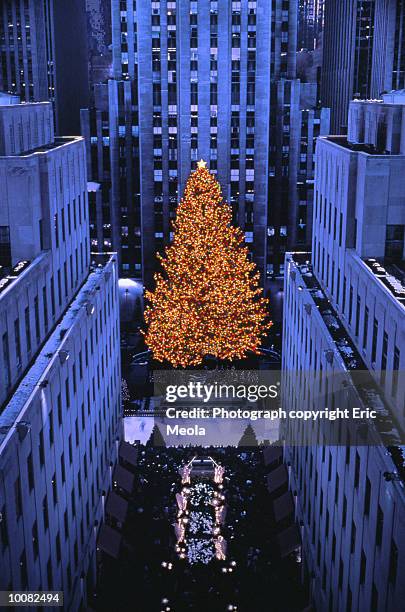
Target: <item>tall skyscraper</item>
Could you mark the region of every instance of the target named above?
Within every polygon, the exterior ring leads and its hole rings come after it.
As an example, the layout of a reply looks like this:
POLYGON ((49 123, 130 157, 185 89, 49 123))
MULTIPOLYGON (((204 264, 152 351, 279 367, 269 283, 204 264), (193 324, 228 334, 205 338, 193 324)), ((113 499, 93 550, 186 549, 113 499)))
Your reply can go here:
POLYGON ((27 102, 51 100, 54 106, 56 133, 67 135, 80 135, 80 109, 88 104, 88 80, 87 37, 85 4, 80 0, 72 0, 65 2, 54 0, 46 0, 42 3, 35 0, 5 0, 0 7, 0 90, 20 95, 22 100, 27 102))
POLYGON ((0 323, 0 590, 63 590, 65 610, 87 609, 86 596, 92 593, 96 575, 95 561, 97 524, 101 521, 106 493, 111 487, 111 470, 117 459, 118 442, 121 436, 119 315, 117 283, 118 275, 115 255, 90 255, 85 146, 82 137, 54 137, 52 104, 43 103, 0 105, 0 234, 1 238, 0 323))
POLYGON ((318 136, 328 134, 330 124, 330 109, 318 108, 316 99, 317 89, 316 83, 301 83, 299 79, 281 79, 271 84, 271 94, 269 177, 268 234, 267 269, 268 274, 278 274, 284 270, 284 258, 286 250, 296 249, 301 250, 309 249, 311 245, 315 143, 318 136))
POLYGON ((111 4, 110 0, 86 0, 88 35, 89 82, 89 95, 93 94, 94 84, 103 82, 112 76, 111 72, 112 68, 112 42, 111 19, 111 4))
POLYGON ((314 51, 319 43, 321 35, 323 29, 324 7, 325 0, 299 0, 299 11, 298 34, 298 50, 314 51))
POLYGON ((268 164, 269 186, 268 200, 266 274, 270 276, 283 271, 285 251, 289 248, 303 248, 311 242, 311 227, 314 171, 313 156, 317 136, 329 133, 329 109, 322 109, 317 106, 316 83, 302 83, 296 78, 297 70, 296 60, 297 52, 298 7, 296 2, 282 3, 274 1, 272 13, 272 57, 270 118, 270 144, 268 164))
MULTIPOLYGON (((94 87, 94 108, 82 110, 82 132, 86 142, 88 173, 94 184, 93 190, 89 195, 90 217, 90 236, 92 249, 117 252, 121 275, 131 277, 142 278, 141 204, 140 193, 138 104, 136 104, 136 81, 126 80, 109 80, 108 83, 98 84, 94 87)), ((175 193, 171 200, 176 201, 175 193)))
POLYGON ((337 134, 344 133, 347 127, 347 116, 349 103, 354 97, 368 99, 370 95, 373 52, 375 0, 325 0, 324 30, 323 41, 323 58, 321 78, 321 101, 323 105, 331 108, 331 125, 332 133, 337 134))
MULTIPOLYGON (((155 254, 170 238, 170 222, 189 174, 200 156, 208 161, 211 170, 217 174, 225 196, 233 204, 235 217, 251 235, 251 243, 255 258, 263 272, 266 249, 268 125, 270 97, 271 6, 265 1, 232 3, 232 8, 227 1, 179 2, 140 3, 134 13, 133 3, 112 2, 113 56, 114 78, 133 81, 134 95, 131 124, 128 129, 138 145, 140 174, 139 194, 140 204, 139 227, 142 238, 142 263, 144 280, 149 283, 155 267, 155 254), (255 19, 258 10, 261 18, 255 19)), ((127 263, 121 249, 123 264, 131 267, 126 272, 134 274, 134 264, 138 263, 131 253, 127 263)), ((116 123, 123 138, 126 133, 115 108, 116 123)), ((133 144, 127 138, 126 142, 131 152, 133 144)))
MULTIPOLYGON (((150 284, 156 264, 155 253, 170 241, 170 223, 189 174, 199 158, 205 159, 213 173, 217 174, 224 196, 232 206, 235 220, 245 231, 247 243, 264 279, 284 257, 286 227, 291 220, 299 224, 299 214, 284 215, 286 199, 298 185, 283 190, 282 199, 275 194, 279 184, 269 178, 283 171, 282 184, 288 173, 288 164, 277 163, 275 147, 270 138, 270 119, 273 123, 272 131, 281 130, 285 156, 294 157, 294 165, 299 166, 301 124, 311 123, 307 133, 317 135, 319 114, 300 115, 300 110, 315 108, 306 104, 292 115, 291 132, 298 138, 295 148, 288 149, 290 122, 286 99, 277 110, 277 86, 272 84, 285 79, 294 80, 296 75, 297 2, 246 0, 230 3, 226 0, 214 0, 140 3, 135 10, 133 3, 114 0, 112 4, 113 63, 114 81, 100 87, 95 98, 95 106, 82 114, 82 123, 92 164, 90 177, 102 187, 94 193, 95 209, 102 212, 92 218, 92 238, 102 248, 110 248, 109 243, 119 252, 123 276, 139 276, 142 271, 145 284, 150 284), (272 231, 282 238, 272 239, 272 231), (284 113, 286 120, 275 119, 284 113)), ((304 98, 296 84, 295 100, 304 98)), ((306 142, 306 130, 303 126, 301 137, 306 142)), ((310 152, 314 141, 307 144, 310 152)))
POLYGON ((286 448, 286 460, 291 467, 290 486, 296 497, 296 516, 302 527, 304 569, 309 579, 316 608, 322 610, 396 610, 403 605, 405 587, 401 577, 405 569, 405 510, 403 441, 405 428, 404 398, 405 286, 403 269, 404 261, 405 196, 402 185, 405 168, 405 100, 402 93, 385 96, 383 101, 351 102, 349 117, 349 135, 320 138, 317 142, 312 254, 287 254, 286 261, 283 354, 283 367, 289 382, 291 374, 299 384, 286 384, 284 398, 287 406, 305 409, 358 407, 376 411, 377 419, 361 419, 349 427, 344 421, 323 425, 290 420, 290 444, 286 448))
POLYGON ((373 51, 373 61, 371 87, 371 94, 373 98, 380 98, 381 92, 405 88, 405 0, 376 0, 375 13, 375 31, 373 51))

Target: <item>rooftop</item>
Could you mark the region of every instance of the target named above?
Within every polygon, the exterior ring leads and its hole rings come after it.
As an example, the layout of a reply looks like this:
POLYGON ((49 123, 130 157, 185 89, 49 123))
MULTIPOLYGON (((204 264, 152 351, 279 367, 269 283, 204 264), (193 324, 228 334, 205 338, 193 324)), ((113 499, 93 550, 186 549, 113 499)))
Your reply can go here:
POLYGON ((351 102, 367 104, 373 103, 376 104, 391 104, 400 105, 405 104, 405 89, 401 89, 399 90, 393 90, 381 94, 381 98, 377 99, 355 99, 351 102))
POLYGON ((332 143, 340 146, 354 152, 360 152, 365 153, 369 155, 382 156, 388 156, 392 157, 399 154, 388 153, 384 150, 377 149, 374 145, 363 143, 357 143, 349 142, 346 136, 336 136, 335 135, 331 136, 321 137, 320 140, 326 140, 332 143))
POLYGON ((392 263, 387 261, 382 261, 371 258, 363 259, 364 262, 371 271, 384 285, 400 304, 405 307, 405 262, 392 263))
POLYGON ((26 151, 13 155, 5 156, 8 157, 19 157, 17 158, 26 157, 32 155, 45 153, 52 150, 70 143, 73 142, 82 140, 82 136, 71 136, 69 137, 56 137, 53 142, 36 148, 31 150, 26 151))
MULTIPOLYGON (((20 277, 30 266, 31 262, 23 260, 17 263, 12 269, 8 275, 2 275, 3 268, 4 267, 0 266, 0 300, 3 293, 15 283, 20 277)), ((38 259, 42 259, 41 255, 38 259)))
POLYGON ((13 105, 14 106, 20 103, 20 99, 18 95, 12 94, 5 92, 0 92, 0 106, 9 106, 13 105))

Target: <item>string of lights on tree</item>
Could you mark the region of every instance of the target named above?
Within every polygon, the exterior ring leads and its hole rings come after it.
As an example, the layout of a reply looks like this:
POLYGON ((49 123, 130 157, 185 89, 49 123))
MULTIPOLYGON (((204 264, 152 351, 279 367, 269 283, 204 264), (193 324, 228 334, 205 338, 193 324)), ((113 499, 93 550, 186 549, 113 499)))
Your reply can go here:
POLYGON ((254 263, 250 262, 243 232, 231 224, 232 214, 230 206, 223 201, 220 186, 216 179, 208 170, 204 161, 199 161, 197 170, 190 175, 173 224, 173 242, 166 248, 165 257, 158 255, 164 272, 155 274, 155 290, 145 294, 148 303, 145 313, 147 328, 144 339, 157 361, 170 363, 175 367, 198 366, 208 354, 222 360, 242 359, 251 351, 256 352, 271 323, 268 319, 267 300, 262 297, 262 289, 259 285, 259 274, 254 263))

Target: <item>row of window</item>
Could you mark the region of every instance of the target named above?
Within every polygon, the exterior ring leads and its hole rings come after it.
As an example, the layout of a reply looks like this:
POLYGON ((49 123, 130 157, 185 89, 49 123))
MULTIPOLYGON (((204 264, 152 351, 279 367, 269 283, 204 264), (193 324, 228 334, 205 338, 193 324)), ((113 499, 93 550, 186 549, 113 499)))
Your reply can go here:
MULTIPOLYGON (((66 572, 64 582, 71 591, 72 577, 76 575, 83 560, 82 552, 93 529, 94 513, 100 498, 101 488, 114 450, 117 427, 120 416, 120 387, 118 346, 119 340, 118 321, 114 326, 109 324, 116 295, 109 291, 97 315, 92 314, 91 328, 87 330, 88 337, 82 344, 75 360, 65 362, 68 369, 62 387, 57 395, 43 391, 52 402, 45 427, 40 431, 37 445, 31 439, 32 448, 27 457, 27 479, 18 476, 14 484, 14 499, 17 520, 24 515, 26 520, 30 513, 24 514, 24 506, 33 503, 32 492, 43 479, 40 471, 45 468, 52 471, 51 462, 54 457, 55 465, 47 493, 43 496, 41 508, 32 525, 32 551, 24 549, 21 555, 20 572, 21 583, 16 576, 14 587, 26 588, 32 572, 27 566, 27 559, 37 559, 41 552, 39 545, 44 533, 51 529, 55 524, 50 515, 57 517, 62 504, 67 503, 56 532, 53 528, 48 537, 54 538, 51 556, 47 563, 47 588, 51 590, 60 571, 59 566, 62 556, 70 556, 69 564, 62 564, 66 572), (89 375, 93 354, 98 343, 104 341, 104 350, 99 352, 91 381, 89 375), (83 390, 83 399, 86 395, 83 380, 86 376, 88 381, 87 400, 81 402, 77 394, 83 390), (23 492, 23 482, 27 483, 28 490, 23 492), (38 524, 38 516, 42 516, 42 525, 38 524), (109 365, 110 360, 114 358, 113 350, 117 359, 109 365), (109 370, 111 377, 103 379, 109 370), (68 492, 68 483, 74 483, 68 492), (104 393, 100 398, 100 392, 104 387, 104 393), (100 409, 95 412, 96 404, 100 409)), ((1 514, 3 519, 0 523, 0 544, 5 554, 10 541, 6 507, 2 507, 1 514)))

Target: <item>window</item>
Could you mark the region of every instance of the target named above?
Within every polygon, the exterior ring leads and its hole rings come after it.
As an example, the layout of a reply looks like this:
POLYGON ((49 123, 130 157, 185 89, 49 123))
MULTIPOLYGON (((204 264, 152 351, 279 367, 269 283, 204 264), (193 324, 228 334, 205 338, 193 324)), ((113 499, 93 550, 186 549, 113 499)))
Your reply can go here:
POLYGON ((44 319, 44 323, 45 331, 48 331, 48 313, 47 294, 46 288, 44 285, 43 290, 43 305, 44 319))
POLYGON ((68 232, 69 236, 71 234, 72 222, 71 223, 72 209, 70 201, 67 206, 68 227, 68 232))
POLYGON ((27 459, 27 465, 28 481, 29 489, 30 493, 33 490, 34 486, 34 473, 33 464, 32 453, 30 452, 27 459))
POLYGON ((343 501, 342 521, 342 526, 343 528, 346 527, 347 511, 347 499, 345 494, 343 501))
POLYGON ((53 445, 54 441, 54 418, 52 410, 51 410, 49 414, 49 439, 50 445, 53 445))
POLYGON ((365 554, 363 550, 362 551, 361 557, 360 574, 360 584, 364 584, 366 575, 366 568, 367 562, 365 554))
POLYGON ((32 538, 33 550, 34 558, 35 560, 38 556, 39 552, 38 537, 38 530, 37 521, 35 520, 33 524, 32 531, 32 538))
POLYGON ((394 347, 393 370, 392 392, 392 396, 395 397, 397 396, 398 386, 399 373, 400 359, 400 350, 398 346, 394 347))
POLYGON ((41 251, 44 250, 44 245, 43 226, 43 221, 41 218, 39 221, 39 229, 40 243, 40 247, 41 251))
POLYGON ((69 380, 68 377, 65 381, 65 391, 66 407, 69 408, 70 408, 70 391, 69 384, 69 380))
POLYGON ((3 506, 0 511, 0 512, 2 519, 0 522, 0 541, 4 550, 9 544, 9 542, 7 526, 7 520, 5 506, 3 506))
POLYGON ((326 586, 327 569, 326 566, 325 562, 323 563, 322 580, 322 589, 325 590, 326 586))
POLYGON ((367 476, 366 481, 365 499, 364 506, 364 515, 368 516, 370 511, 371 493, 371 483, 368 477, 367 476))
POLYGON ((372 354, 371 359, 374 364, 376 360, 377 341, 378 339, 378 321, 374 316, 373 327, 372 350, 372 354))
POLYGON ((64 273, 64 279, 65 295, 67 298, 68 294, 68 283, 67 266, 67 262, 64 262, 64 269, 63 267, 64 273))
POLYGON ((58 298, 59 306, 61 306, 62 302, 62 285, 61 276, 61 272, 59 269, 57 273, 58 281, 58 298))
POLYGON ((16 353, 17 367, 20 368, 22 364, 21 347, 20 331, 19 326, 19 319, 17 318, 14 322, 15 347, 16 353))
POLYGON ((359 485, 360 465, 360 456, 358 452, 356 452, 355 465, 355 476, 354 485, 356 489, 359 485))
POLYGON ((341 558, 339 564, 339 577, 338 582, 340 590, 341 589, 343 584, 343 572, 344 566, 341 558))
POLYGON ((56 505, 58 501, 57 483, 56 480, 56 473, 54 473, 52 479, 52 483, 53 499, 54 505, 56 505))
POLYGON ((52 317, 56 316, 55 315, 55 289, 54 276, 52 276, 51 279, 51 299, 52 317))
POLYGON ((343 279, 343 283, 342 302, 342 312, 345 313, 346 301, 346 294, 347 284, 346 277, 344 277, 343 279))
POLYGON ((32 348, 31 339, 30 320, 30 316, 29 307, 25 307, 25 331, 27 346, 27 352, 30 353, 32 348))
POLYGON ((53 582, 52 565, 51 558, 49 558, 47 564, 47 573, 48 589, 51 590, 52 590, 53 586, 53 582))
POLYGON ((59 531, 56 537, 56 556, 57 562, 58 564, 61 560, 61 544, 59 531))
POLYGON ((7 332, 4 333, 2 338, 3 352, 3 360, 4 364, 3 373, 4 371, 3 377, 4 375, 5 388, 8 389, 11 383, 10 357, 9 352, 8 336, 7 332))
POLYGON ((367 306, 365 308, 364 320, 363 329, 363 347, 365 350, 367 346, 368 326, 369 314, 369 310, 367 306))
POLYGON ((36 335, 36 339, 38 344, 40 343, 41 339, 40 321, 39 314, 39 309, 38 296, 36 296, 34 300, 35 323, 36 335))
POLYGON ((387 361, 388 338, 388 333, 384 331, 383 336, 382 352, 381 363, 381 385, 384 386, 385 384, 386 373, 387 361))
POLYGON ((356 527, 354 521, 352 521, 351 538, 351 547, 350 551, 352 555, 355 551, 356 539, 356 527))
POLYGON ((378 507, 377 513, 376 530, 376 547, 377 547, 381 546, 382 542, 383 529, 384 521, 384 514, 379 504, 378 507))
POLYGON ((389 572, 389 581, 391 584, 395 584, 397 575, 398 561, 398 549, 394 539, 391 539, 390 561, 389 572))
POLYGON ((21 580, 21 585, 24 590, 27 587, 28 581, 27 565, 26 554, 25 549, 20 556, 20 561, 19 566, 20 564, 21 580))
POLYGON ((346 612, 351 612, 352 610, 352 592, 350 588, 349 587, 347 597, 346 612))
POLYGON ((385 257, 394 260, 401 260, 404 249, 404 225, 387 225, 386 228, 385 253, 385 257))
POLYGON ((70 562, 67 567, 67 573, 66 571, 67 577, 67 581, 69 589, 71 588, 72 580, 72 576, 70 562))
POLYGON ((72 489, 71 494, 71 500, 72 516, 75 517, 76 515, 76 506, 75 491, 76 490, 72 489))
POLYGON ((58 422, 59 428, 62 424, 62 400, 61 395, 59 392, 57 399, 57 408, 58 418, 58 422))
POLYGON ((378 608, 378 592, 375 583, 373 582, 372 590, 371 609, 372 610, 377 610, 378 608))
POLYGON ((22 514, 22 497, 21 488, 20 477, 18 476, 14 484, 15 496, 15 501, 16 515, 18 519, 22 514))
POLYGON ((55 243, 57 249, 59 246, 59 230, 58 219, 58 215, 57 212, 54 216, 54 225, 55 239, 55 243))
POLYGON ((361 299, 359 295, 357 296, 356 307, 356 318, 355 331, 355 335, 358 336, 359 334, 360 317, 361 307, 361 299))
POLYGON ((65 465, 64 457, 64 453, 62 452, 60 460, 61 470, 61 475, 62 483, 65 483, 66 478, 65 465))
POLYGON ((10 237, 9 226, 0 226, 0 265, 6 267, 11 267, 11 248, 10 237))
POLYGON ((45 462, 44 445, 44 437, 43 430, 40 431, 39 440, 39 455, 40 463, 41 467, 43 467, 45 462))
POLYGON ((61 220, 62 234, 62 238, 64 242, 66 240, 66 236, 65 219, 65 213, 64 209, 62 209, 61 214, 61 220))

